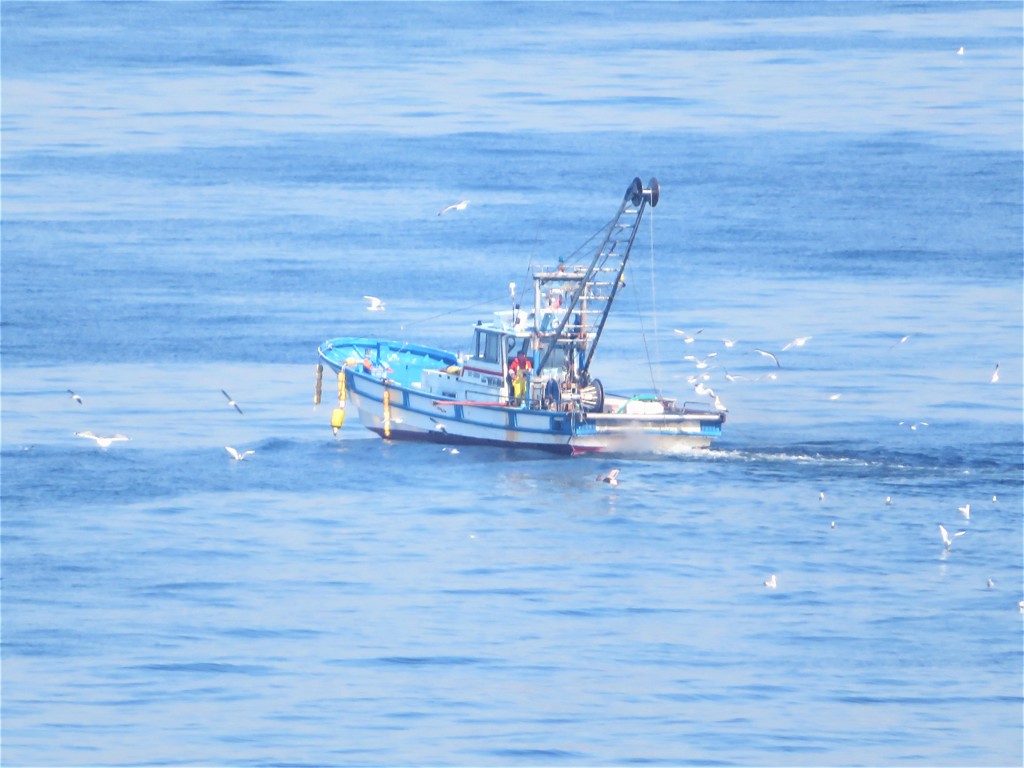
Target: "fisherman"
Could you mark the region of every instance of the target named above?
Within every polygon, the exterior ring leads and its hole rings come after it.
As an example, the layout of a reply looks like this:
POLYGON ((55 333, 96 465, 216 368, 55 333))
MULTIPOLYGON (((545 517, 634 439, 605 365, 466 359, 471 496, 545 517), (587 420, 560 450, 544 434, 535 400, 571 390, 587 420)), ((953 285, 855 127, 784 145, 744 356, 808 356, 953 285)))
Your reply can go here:
POLYGON ((507 379, 512 404, 519 404, 526 393, 527 387, 527 382, 525 377, 532 373, 533 364, 527 355, 525 349, 521 349, 510 364, 507 379))

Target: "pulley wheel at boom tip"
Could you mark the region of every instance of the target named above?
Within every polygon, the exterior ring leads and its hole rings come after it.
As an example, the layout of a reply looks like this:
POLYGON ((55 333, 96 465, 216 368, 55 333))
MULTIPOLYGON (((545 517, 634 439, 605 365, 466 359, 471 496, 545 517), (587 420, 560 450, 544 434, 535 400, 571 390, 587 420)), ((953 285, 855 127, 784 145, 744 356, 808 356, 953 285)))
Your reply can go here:
POLYGON ((626 193, 630 196, 631 202, 634 206, 640 205, 643 199, 643 187, 641 179, 639 177, 635 177, 630 188, 626 193))
POLYGON ((650 203, 652 208, 656 206, 659 200, 660 192, 660 186, 658 181, 656 178, 652 177, 649 183, 649 189, 651 198, 650 203))

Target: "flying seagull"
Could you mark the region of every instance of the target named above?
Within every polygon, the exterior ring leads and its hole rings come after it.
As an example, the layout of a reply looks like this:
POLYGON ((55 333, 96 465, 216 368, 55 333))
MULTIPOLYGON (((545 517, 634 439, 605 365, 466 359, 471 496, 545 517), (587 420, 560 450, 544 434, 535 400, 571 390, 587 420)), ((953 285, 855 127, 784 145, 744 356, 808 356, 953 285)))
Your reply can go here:
POLYGON ((255 450, 248 450, 241 452, 230 446, 225 446, 226 451, 230 454, 235 461, 243 461, 247 456, 255 454, 255 450))
POLYGON ((222 389, 221 391, 227 400, 228 401, 228 405, 233 407, 237 410, 240 415, 244 412, 242 410, 234 400, 227 392, 222 389))
POLYGON ((599 475, 596 479, 600 482, 605 482, 612 486, 618 486, 618 477, 620 470, 616 468, 611 470, 606 474, 599 475))
POLYGON ((811 340, 812 336, 808 336, 804 337, 799 337, 790 342, 783 347, 783 351, 786 351, 793 347, 800 347, 804 346, 807 342, 811 340))
POLYGON ((683 336, 685 343, 689 344, 694 342, 696 336, 703 332, 704 329, 701 329, 694 333, 690 334, 684 330, 678 329, 674 329, 675 333, 683 336))
POLYGON ((999 364, 997 363, 991 375, 990 379, 990 383, 997 383, 999 380, 999 364))
POLYGON ((694 390, 696 394, 702 396, 706 395, 712 397, 717 397, 717 395, 711 387, 707 387, 703 382, 699 381, 694 385, 694 390))
POLYGON ((958 508, 958 510, 963 517, 968 520, 970 519, 971 509, 970 503, 958 508))
POLYGON ((775 574, 771 574, 768 580, 763 582, 764 586, 770 589, 774 589, 777 588, 777 579, 775 574))
POLYGON ((954 533, 951 538, 943 525, 939 524, 939 530, 946 548, 948 550, 952 547, 953 541, 957 538, 966 534, 966 530, 960 530, 954 533))
POLYGON ((71 399, 81 405, 83 404, 82 398, 72 390, 68 389, 67 391, 71 399))
POLYGON ((382 300, 374 296, 364 295, 363 298, 369 302, 367 309, 369 311, 384 311, 385 306, 382 300))
POLYGON ((702 359, 698 359, 696 356, 690 355, 683 356, 683 360, 693 362, 698 369, 704 369, 709 367, 708 360, 717 356, 718 353, 712 352, 702 359))
POLYGON ((125 441, 130 439, 122 434, 116 434, 112 436, 99 436, 90 431, 76 432, 75 436, 94 440, 100 448, 107 449, 114 441, 125 441))
POLYGON ((895 347, 908 341, 912 334, 908 334, 903 336, 891 345, 890 348, 891 349, 895 347))
POLYGON ((462 200, 457 203, 448 206, 442 209, 438 213, 438 217, 450 211, 455 210, 461 211, 466 209, 470 201, 468 200, 462 200))
POLYGON ((760 349, 754 349, 753 351, 765 357, 772 359, 779 368, 781 368, 781 364, 778 359, 773 353, 760 349))

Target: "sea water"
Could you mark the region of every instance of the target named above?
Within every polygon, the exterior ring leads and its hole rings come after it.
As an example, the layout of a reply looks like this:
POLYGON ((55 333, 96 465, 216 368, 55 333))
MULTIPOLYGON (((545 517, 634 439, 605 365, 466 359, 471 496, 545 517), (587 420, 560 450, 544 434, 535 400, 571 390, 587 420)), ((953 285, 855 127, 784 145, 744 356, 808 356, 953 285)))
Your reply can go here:
POLYGON ((1018 3, 415 3, 2 3, 2 765, 1020 765, 1022 761, 1022 223, 1021 15, 1018 3), (609 391, 653 390, 703 404, 689 378, 703 372, 729 411, 724 434, 709 452, 564 458, 535 453, 384 442, 349 419, 336 437, 329 427, 334 381, 314 408, 316 345, 335 335, 383 336, 464 351, 474 323, 526 296, 531 268, 590 257, 577 249, 609 220, 634 176, 660 180, 660 204, 647 215, 593 369, 609 391), (76 431, 129 436, 103 450, 76 431), (367 312, 366 294, 385 300, 385 312, 367 312), (618 488, 594 479, 617 466, 618 488), (960 535, 946 549, 938 525, 960 535), (255 454, 233 462, 225 445, 255 454), (464 198, 466 210, 437 213, 464 198))

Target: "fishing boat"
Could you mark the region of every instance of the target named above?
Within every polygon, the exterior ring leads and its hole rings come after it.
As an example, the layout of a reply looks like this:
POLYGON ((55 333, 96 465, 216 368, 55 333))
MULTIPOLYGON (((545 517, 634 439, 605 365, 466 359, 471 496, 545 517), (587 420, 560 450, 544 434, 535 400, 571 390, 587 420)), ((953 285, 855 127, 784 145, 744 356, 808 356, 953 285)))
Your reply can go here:
POLYGON ((480 444, 572 454, 592 452, 654 452, 707 448, 720 433, 727 414, 701 403, 681 403, 657 393, 617 394, 605 391, 600 379, 591 374, 595 353, 623 280, 623 275, 645 208, 658 205, 660 188, 655 178, 646 186, 636 177, 627 189, 618 210, 589 262, 540 268, 533 272, 533 307, 515 305, 515 284, 511 282, 512 308, 497 311, 489 322, 477 321, 467 351, 458 353, 406 341, 359 337, 332 338, 319 345, 315 402, 319 403, 325 366, 337 376, 338 404, 330 419, 336 433, 343 426, 346 409, 355 409, 362 425, 386 439, 428 441, 445 444, 480 444))

